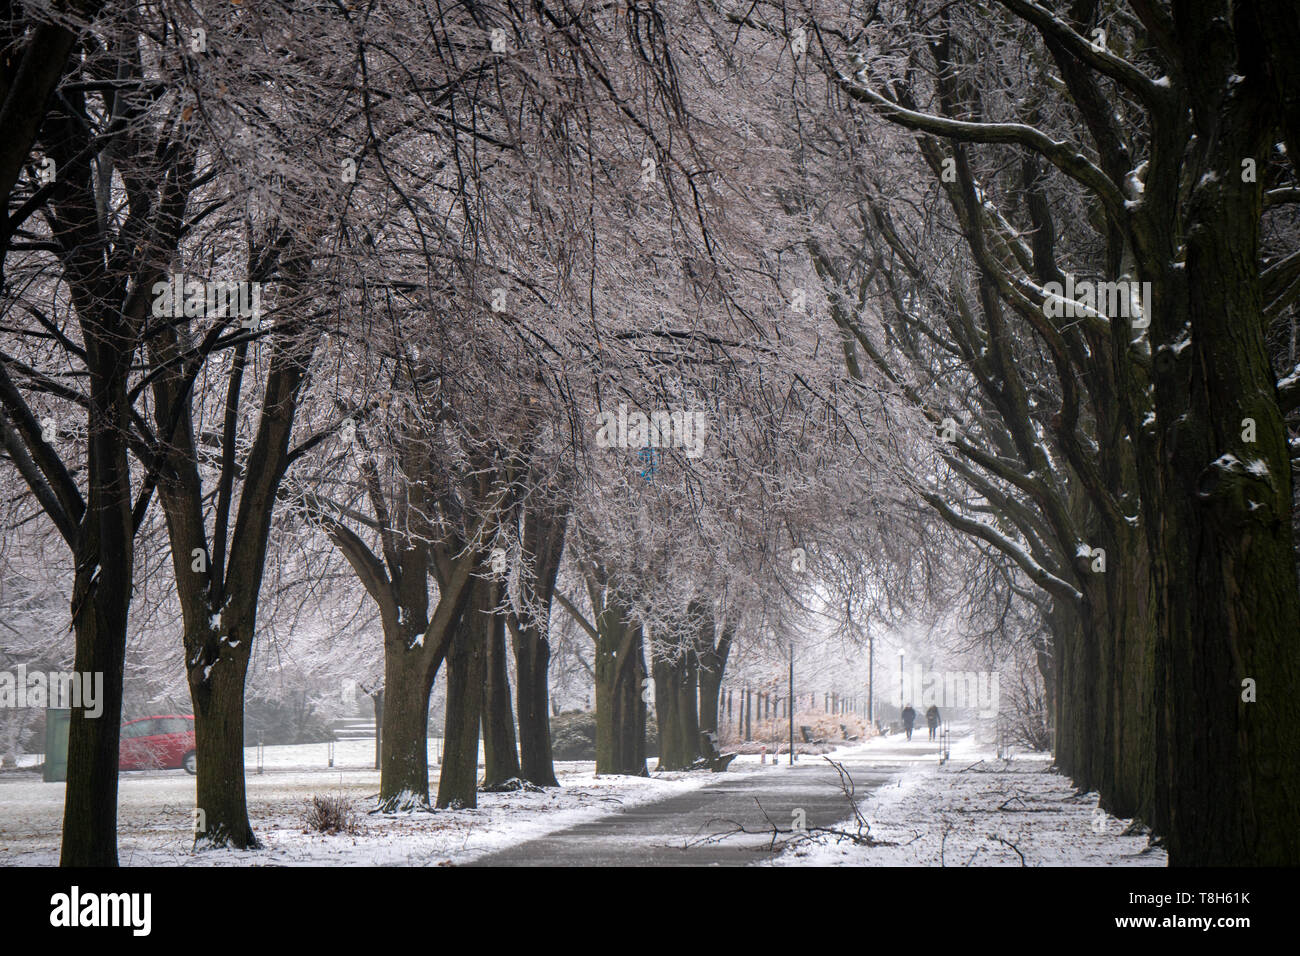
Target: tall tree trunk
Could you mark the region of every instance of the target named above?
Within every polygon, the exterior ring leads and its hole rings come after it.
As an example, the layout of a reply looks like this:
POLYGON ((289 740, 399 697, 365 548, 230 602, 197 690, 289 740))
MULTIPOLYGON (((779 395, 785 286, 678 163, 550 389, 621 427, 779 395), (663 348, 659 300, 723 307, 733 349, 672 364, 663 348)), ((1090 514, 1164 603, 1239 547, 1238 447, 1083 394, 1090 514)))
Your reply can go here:
POLYGON ((1123 559, 1117 574, 1107 576, 1110 634, 1109 677, 1113 731, 1107 756, 1111 763, 1111 788, 1108 794, 1108 809, 1119 817, 1141 819, 1155 826, 1156 822, 1154 723, 1151 717, 1154 703, 1153 686, 1157 624, 1146 543, 1139 530, 1127 528, 1115 543, 1123 559))
POLYGON ((117 865, 116 838, 119 745, 127 619, 130 593, 131 555, 129 547, 117 568, 100 567, 97 558, 78 562, 74 593, 82 597, 81 607, 74 606, 75 642, 74 670, 79 674, 103 674, 103 712, 94 720, 86 716, 83 709, 73 709, 69 731, 68 766, 60 861, 62 867, 108 867, 117 865))
POLYGON ((596 774, 646 775, 645 758, 645 731, 646 703, 642 695, 642 683, 645 674, 641 625, 628 622, 624 607, 610 605, 598 619, 599 638, 595 656, 596 709, 597 713, 596 752, 596 774))
POLYGON ((702 621, 697 650, 699 693, 698 715, 701 733, 714 735, 713 740, 717 740, 719 728, 719 712, 721 687, 729 654, 734 638, 735 624, 730 620, 725 620, 718 626, 711 612, 702 621), (714 635, 715 628, 717 632, 716 641, 714 635))
MULTIPOLYGON (((108 318, 105 328, 91 328, 86 337, 87 366, 91 369, 89 418, 88 501, 77 536, 72 623, 76 633, 74 668, 79 675, 103 674, 104 710, 92 720, 80 710, 74 710, 70 721, 68 765, 60 861, 62 866, 117 866, 116 824, 121 713, 128 614, 133 586, 133 551, 134 529, 130 476, 124 436, 129 432, 125 384, 130 355, 116 344, 128 339, 121 315, 108 318), (118 341, 100 339, 100 334, 113 336, 118 341)), ((78 309, 89 316, 91 303, 81 302, 78 309)))
POLYGON ((621 773, 618 745, 618 725, 619 689, 616 678, 617 674, 616 659, 602 651, 600 644, 605 642, 603 637, 596 647, 594 658, 594 687, 596 722, 595 741, 596 775, 621 773))
POLYGON ((652 642, 651 656, 659 740, 659 771, 692 769, 699 755, 699 722, 697 710, 697 677, 693 651, 689 648, 661 647, 652 642))
POLYGON ((378 811, 387 812, 429 808, 428 737, 429 699, 436 674, 463 620, 469 597, 475 560, 471 554, 451 562, 432 619, 427 614, 427 563, 419 546, 405 545, 391 565, 398 570, 396 583, 378 571, 379 561, 358 545, 358 539, 335 524, 327 529, 353 566, 372 571, 361 578, 379 606, 384 633, 384 685, 374 696, 377 725, 377 760, 381 775, 378 811))
MULTIPOLYGON (((512 710, 505 639, 505 616, 500 613, 492 613, 488 628, 486 652, 486 679, 483 686, 483 732, 485 772, 482 786, 485 792, 517 786, 521 775, 512 710)), ((494 588, 494 593, 499 593, 499 588, 494 588)))
POLYGON ((429 701, 434 675, 425 645, 414 643, 405 626, 394 625, 395 634, 385 636, 385 672, 381 723, 378 729, 381 760, 381 777, 378 809, 382 812, 394 812, 429 808, 428 731, 429 701))
POLYGON ((533 574, 525 579, 523 607, 519 615, 510 615, 509 622, 516 665, 516 686, 521 772, 524 779, 537 786, 558 786, 554 770, 551 742, 548 673, 550 650, 548 637, 551 606, 565 539, 567 513, 555 511, 553 507, 543 506, 524 512, 523 550, 533 560, 533 574))
POLYGON ((648 693, 648 674, 644 654, 643 626, 638 623, 632 629, 633 636, 632 647, 628 666, 630 673, 623 683, 627 700, 626 717, 621 728, 625 758, 629 773, 641 776, 649 776, 646 765, 647 753, 647 721, 649 706, 648 693))
MULTIPOLYGON (((1168 845, 1172 865, 1297 865, 1300 857, 1300 665, 1295 649, 1300 627, 1300 607, 1291 534, 1292 496, 1290 454, 1264 343, 1258 284, 1248 280, 1258 269, 1257 219, 1222 215, 1217 228, 1205 228, 1188 236, 1186 269, 1195 361, 1187 423, 1172 425, 1167 478, 1173 501, 1168 520, 1170 557, 1164 595, 1168 641, 1167 669, 1173 794, 1168 845), (1247 418, 1255 422, 1256 443, 1242 442, 1247 418), (1255 701, 1243 690, 1254 680, 1255 701)), ((1195 202, 1241 204, 1240 197, 1198 196, 1195 202)), ((1241 143, 1228 170, 1236 169, 1240 156, 1257 154, 1241 143)))
POLYGON ((699 717, 700 731, 705 734, 712 734, 716 736, 719 732, 719 711, 723 673, 719 670, 712 670, 701 664, 698 677, 699 683, 699 717))
POLYGON ((472 808, 477 806, 477 773, 483 693, 486 671, 487 644, 492 626, 492 611, 495 606, 495 587, 479 578, 469 585, 466 606, 452 637, 447 655, 447 690, 443 756, 436 804, 437 808, 472 808))
POLYGON ((516 634, 514 645, 516 665, 517 697, 521 763, 520 774, 524 779, 537 786, 558 786, 554 771, 549 724, 550 716, 548 698, 547 675, 550 652, 549 644, 534 633, 521 628, 516 634))
POLYGON ((1184 98, 1158 138, 1147 182, 1153 189, 1134 217, 1134 251, 1153 292, 1151 343, 1156 425, 1151 441, 1139 445, 1147 456, 1142 503, 1155 576, 1160 641, 1156 656, 1160 778, 1169 780, 1167 844, 1171 865, 1296 865, 1300 857, 1300 663, 1294 650, 1300 611, 1291 529, 1293 496, 1288 439, 1266 346, 1260 255, 1261 183, 1242 175, 1243 159, 1263 157, 1271 146, 1276 106, 1260 75, 1264 51, 1258 23, 1245 6, 1229 21, 1203 4, 1188 4, 1176 12, 1176 38, 1188 70, 1178 91, 1184 98))
POLYGON ((1084 743, 1088 721, 1081 688, 1083 681, 1082 648, 1084 641, 1081 621, 1075 605, 1055 600, 1047 617, 1053 640, 1053 651, 1057 660, 1056 675, 1056 765, 1062 773, 1072 778, 1080 788, 1088 789, 1088 756, 1084 743))
POLYGON ((231 846, 240 850, 260 847, 247 814, 244 765, 244 724, 243 699, 248 660, 249 633, 232 627, 226 635, 211 630, 203 643, 208 646, 218 644, 223 648, 205 674, 191 668, 190 692, 194 708, 197 759, 196 808, 203 811, 205 828, 196 838, 196 845, 214 848, 231 846))

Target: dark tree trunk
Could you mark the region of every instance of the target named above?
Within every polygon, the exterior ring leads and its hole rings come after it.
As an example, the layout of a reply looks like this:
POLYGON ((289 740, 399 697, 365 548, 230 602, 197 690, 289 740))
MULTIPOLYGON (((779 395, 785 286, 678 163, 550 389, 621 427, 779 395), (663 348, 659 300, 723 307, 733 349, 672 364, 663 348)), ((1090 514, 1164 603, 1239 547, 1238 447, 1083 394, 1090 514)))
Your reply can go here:
POLYGON ((596 746, 596 774, 646 775, 645 756, 645 734, 646 704, 642 695, 642 682, 645 678, 641 625, 627 622, 625 609, 610 607, 599 617, 600 637, 596 651, 595 672, 597 721, 596 746))
POLYGON ((1129 529, 1115 543, 1123 559, 1118 573, 1107 577, 1110 647, 1107 663, 1111 718, 1106 757, 1110 761, 1107 808, 1117 816, 1155 823, 1154 729, 1152 720, 1156 614, 1145 540, 1141 534, 1129 529))
POLYGON ((715 642, 713 633, 716 625, 713 617, 710 613, 703 623, 700 632, 697 656, 699 668, 699 720, 701 733, 713 735, 712 739, 716 742, 718 735, 721 686, 724 679, 726 666, 734 636, 734 623, 725 620, 721 627, 717 627, 718 634, 715 642))
POLYGON ((691 769, 699 757, 699 720, 697 710, 697 672, 693 651, 688 648, 659 648, 652 644, 651 655, 659 740, 659 771, 691 769))
POLYGON ((524 581, 524 610, 509 620, 516 665, 518 727, 522 778, 537 786, 558 786, 554 771, 549 723, 548 671, 550 652, 548 637, 551 605, 564 544, 567 516, 546 506, 525 511, 523 539, 525 552, 534 561, 533 574, 524 581))
POLYGON ((1188 71, 1153 145, 1148 194, 1133 222, 1133 240, 1142 278, 1152 282, 1151 373, 1155 388, 1156 427, 1149 441, 1141 442, 1144 516, 1154 571, 1159 640, 1156 657, 1157 779, 1170 785, 1166 839, 1171 865, 1294 865, 1300 861, 1300 666, 1294 647, 1300 619, 1292 529, 1293 490, 1288 439, 1265 341, 1264 292, 1260 279, 1262 175, 1254 183, 1242 174, 1242 159, 1264 157, 1274 141, 1277 86, 1264 82, 1268 30, 1247 4, 1230 20, 1201 3, 1176 7, 1174 39, 1188 71), (1254 703, 1243 690, 1246 681, 1255 681, 1254 703), (1244 81, 1224 81, 1244 70, 1244 81))
MULTIPOLYGON (((103 674, 104 711, 93 720, 77 709, 70 715, 68 765, 60 863, 64 866, 116 866, 117 770, 128 614, 133 586, 133 523, 130 475, 125 442, 129 404, 124 387, 130 358, 113 340, 100 339, 100 333, 129 342, 122 316, 106 318, 106 328, 90 330, 86 342, 87 364, 91 370, 89 420, 88 501, 78 529, 72 619, 75 635, 74 669, 80 674, 103 674)), ((90 302, 79 302, 81 314, 92 315, 90 302)))
POLYGON ((484 772, 483 789, 489 791, 517 785, 521 775, 511 703, 505 635, 505 619, 502 613, 492 613, 488 628, 486 652, 486 678, 483 688, 483 710, 484 772))
POLYGON ((191 670, 191 696, 194 707, 197 760, 196 808, 203 811, 205 830, 196 835, 196 845, 209 848, 230 847, 249 850, 259 846, 247 813, 244 768, 244 725, 243 700, 248 658, 248 634, 236 627, 229 632, 229 642, 214 632, 209 634, 206 642, 222 644, 223 651, 205 677, 201 671, 191 670), (230 650, 230 641, 238 641, 239 645, 230 650))
POLYGON ((1055 758, 1057 768, 1075 781, 1076 785, 1086 789, 1086 754, 1081 743, 1086 717, 1080 713, 1081 695, 1079 684, 1082 669, 1079 652, 1083 641, 1081 624, 1075 607, 1068 603, 1054 600, 1047 617, 1052 640, 1052 649, 1056 660, 1054 697, 1055 703, 1054 723, 1056 727, 1055 758))
POLYGON ((436 808, 472 808, 477 806, 477 776, 483 691, 486 674, 487 645, 492 627, 495 587, 479 578, 470 584, 465 610, 452 635, 447 655, 447 692, 443 755, 436 808))
POLYGON ((1049 739, 1053 752, 1055 751, 1056 705, 1055 697, 1057 684, 1055 660, 1052 653, 1050 632, 1038 637, 1035 652, 1035 662, 1043 687, 1044 704, 1043 708, 1044 720, 1048 725, 1049 739))
MULTIPOLYGON (((206 587, 195 588, 195 574, 183 566, 192 540, 188 531, 174 532, 197 524, 194 537, 202 541, 202 517, 191 508, 175 505, 179 499, 192 500, 202 485, 193 477, 186 494, 164 494, 173 548, 181 548, 176 568, 178 587, 183 591, 186 627, 199 629, 201 640, 186 640, 189 685, 195 709, 198 807, 206 814, 207 832, 196 842, 205 847, 258 848, 250 823, 245 802, 243 712, 244 682, 255 636, 258 605, 275 502, 288 460, 288 449, 300 391, 316 339, 299 331, 287 331, 274 347, 257 433, 246 462, 247 477, 241 490, 224 579, 207 577, 206 587), (220 629, 216 632, 206 623, 215 608, 220 608, 220 629)), ((222 541, 212 571, 221 571, 219 562, 226 545, 222 541)))
POLYGON ((596 771, 598 775, 624 772, 621 758, 619 729, 621 721, 622 696, 619 681, 619 663, 616 653, 611 653, 605 646, 609 639, 603 635, 597 642, 594 658, 594 688, 596 719, 596 771))
MULTIPOLYGON (((77 41, 76 33, 53 23, 17 23, 14 38, 22 37, 24 25, 30 27, 24 44, 14 43, 6 69, 9 78, 0 110, 0 127, 7 131, 0 149, 0 188, 5 196, 10 196, 25 162, 29 160, 33 143, 47 113, 46 105, 58 84, 77 41)), ((100 4, 88 4, 88 12, 100 4)))
POLYGON ((622 726, 624 753, 629 754, 628 765, 632 774, 648 776, 646 764, 647 754, 646 730, 649 707, 649 680, 644 654, 643 627, 638 623, 633 630, 633 642, 630 666, 632 676, 625 683, 629 699, 628 717, 622 726))
POLYGON ((720 672, 708 669, 701 665, 699 672, 699 719, 701 733, 717 735, 719 730, 719 716, 722 676, 720 672))
POLYGON ((378 731, 381 761, 381 778, 378 808, 381 812, 429 809, 428 728, 429 699, 434 676, 424 644, 415 645, 407 628, 398 626, 394 635, 385 637, 385 672, 381 723, 378 731))
POLYGON ((473 556, 468 554, 449 562, 432 618, 428 614, 427 576, 429 572, 428 553, 422 546, 405 543, 402 548, 391 547, 390 566, 396 581, 379 570, 379 563, 352 535, 335 525, 329 532, 352 564, 362 570, 362 581, 379 606, 384 632, 384 685, 376 697, 377 741, 381 779, 377 809, 382 812, 429 809, 428 732, 430 692, 451 640, 461 624, 472 586, 473 556))
MULTIPOLYGON (((1258 268, 1257 221, 1219 215, 1217 228, 1207 226, 1188 236, 1186 269, 1195 363, 1191 392, 1177 397, 1191 407, 1185 424, 1171 426, 1166 477, 1175 503, 1166 513, 1169 555, 1162 598, 1168 637, 1166 668, 1173 803, 1168 842, 1171 865, 1297 865, 1300 856, 1300 664, 1295 651, 1300 615, 1291 532, 1292 489, 1287 434, 1277 407, 1272 371, 1265 351, 1258 285, 1247 280, 1258 268), (1258 438, 1253 447, 1242 443, 1243 420, 1255 421, 1258 438), (1242 699, 1246 679, 1256 681, 1256 702, 1242 699), (1266 469, 1262 477, 1246 469, 1246 463, 1266 469), (1239 463, 1221 464, 1233 453, 1239 463)), ((1196 197, 1199 203, 1242 204, 1237 196, 1196 197)), ((1258 154, 1243 142, 1232 156, 1258 154)))
POLYGON ((523 635, 515 640, 515 648, 518 714, 521 759, 520 774, 525 780, 538 786, 558 786, 554 771, 549 724, 549 711, 547 673, 550 652, 548 642, 531 635, 523 635))
POLYGON ((103 674, 103 713, 90 720, 81 709, 73 709, 71 716, 60 865, 71 867, 109 867, 117 865, 116 834, 119 744, 128 604, 131 591, 131 551, 129 547, 114 568, 99 568, 98 557, 79 562, 74 593, 84 598, 80 608, 74 607, 76 637, 74 670, 79 674, 103 674))

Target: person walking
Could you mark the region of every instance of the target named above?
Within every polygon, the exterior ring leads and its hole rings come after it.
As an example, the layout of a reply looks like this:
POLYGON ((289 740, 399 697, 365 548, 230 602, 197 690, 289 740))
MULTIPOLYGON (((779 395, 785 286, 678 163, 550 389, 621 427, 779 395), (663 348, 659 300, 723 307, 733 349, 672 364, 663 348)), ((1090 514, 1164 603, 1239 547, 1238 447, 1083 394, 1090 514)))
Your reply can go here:
POLYGON ((906 705, 901 714, 907 740, 911 740, 916 713, 912 705, 906 705))
POLYGON ((936 705, 932 703, 928 708, 926 712, 926 721, 929 731, 929 740, 935 740, 937 730, 940 720, 939 712, 936 705))

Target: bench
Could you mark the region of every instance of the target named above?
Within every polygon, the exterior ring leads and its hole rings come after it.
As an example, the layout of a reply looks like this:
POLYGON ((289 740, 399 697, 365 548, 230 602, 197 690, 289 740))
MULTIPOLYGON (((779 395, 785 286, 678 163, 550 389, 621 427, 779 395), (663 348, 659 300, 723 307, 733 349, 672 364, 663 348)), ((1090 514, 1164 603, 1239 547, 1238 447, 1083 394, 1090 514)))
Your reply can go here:
POLYGON ((857 735, 849 735, 846 724, 840 724, 843 740, 848 741, 857 741, 860 737, 857 735))
POLYGON ((824 744, 826 739, 814 739, 811 728, 806 725, 801 725, 800 730, 803 742, 806 744, 815 745, 824 744))
POLYGON ((704 764, 714 773, 727 771, 730 763, 736 758, 737 753, 724 754, 718 749, 716 734, 708 731, 702 731, 700 735, 704 764))

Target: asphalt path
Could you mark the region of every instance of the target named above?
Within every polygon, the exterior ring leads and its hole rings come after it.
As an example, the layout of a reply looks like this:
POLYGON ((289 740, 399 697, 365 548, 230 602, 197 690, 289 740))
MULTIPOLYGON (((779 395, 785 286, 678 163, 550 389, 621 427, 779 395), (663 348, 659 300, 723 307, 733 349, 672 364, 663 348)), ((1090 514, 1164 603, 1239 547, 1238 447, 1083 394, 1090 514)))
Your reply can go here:
MULTIPOLYGON (((821 757, 802 755, 795 765, 747 765, 719 774, 704 787, 660 801, 643 804, 476 858, 469 866, 746 866, 776 854, 791 834, 781 833, 773 846, 773 826, 788 832, 798 821, 810 828, 844 825, 851 829, 852 810, 836 769, 821 757)), ((910 742, 895 737, 874 741, 830 755, 849 773, 860 805, 871 791, 918 761, 938 761, 938 746, 921 733, 910 742)))

